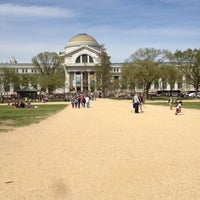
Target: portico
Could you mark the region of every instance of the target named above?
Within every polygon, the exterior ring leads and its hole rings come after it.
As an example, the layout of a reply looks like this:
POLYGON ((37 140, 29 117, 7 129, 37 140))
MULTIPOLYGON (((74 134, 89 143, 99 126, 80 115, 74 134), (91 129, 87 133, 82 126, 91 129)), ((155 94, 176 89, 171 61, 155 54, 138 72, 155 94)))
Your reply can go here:
POLYGON ((88 91, 94 90, 95 82, 95 76, 94 71, 90 70, 86 69, 88 70, 83 71, 83 69, 71 69, 67 68, 66 81, 66 91, 69 92, 70 90, 73 91, 88 91))

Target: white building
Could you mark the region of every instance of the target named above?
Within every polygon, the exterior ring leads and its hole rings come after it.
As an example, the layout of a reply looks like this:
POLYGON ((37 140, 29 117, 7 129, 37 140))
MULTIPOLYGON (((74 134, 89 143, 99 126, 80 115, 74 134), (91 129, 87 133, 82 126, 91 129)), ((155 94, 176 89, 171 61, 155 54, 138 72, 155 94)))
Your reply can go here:
POLYGON ((70 39, 66 45, 65 47, 65 51, 62 55, 65 57, 65 61, 64 66, 66 73, 66 83, 65 88, 67 93, 71 90, 80 91, 84 91, 94 89, 94 83, 95 79, 94 74, 94 67, 99 63, 99 59, 98 55, 100 54, 100 50, 101 50, 100 46, 96 40, 93 37, 86 34, 78 34, 70 39))
MULTIPOLYGON (((91 36, 85 33, 81 33, 76 35, 70 39, 64 47, 65 51, 63 52, 59 52, 59 56, 64 56, 65 60, 64 65, 66 81, 65 82, 65 87, 60 92, 64 92, 66 93, 70 91, 88 91, 86 90, 93 91, 95 88, 95 76, 94 69, 95 65, 99 63, 99 58, 98 56, 100 52, 101 48, 100 44, 91 36)), ((34 66, 30 63, 18 63, 13 57, 10 63, 0 63, 0 68, 13 68, 16 72, 21 73, 36 73, 34 66)), ((111 63, 112 70, 111 74, 112 72, 113 79, 120 79, 122 67, 123 67, 122 63, 111 63)), ((183 77, 183 81, 181 84, 175 83, 173 89, 178 90, 185 91, 193 89, 185 83, 185 79, 183 77)), ((0 90, 0 94, 3 95, 7 92, 7 93, 11 94, 15 91, 10 83, 6 92, 4 88, 1 84, 0 90)), ((152 85, 150 92, 154 92, 157 90, 161 90, 164 88, 159 84, 155 84, 157 85, 152 85)), ((166 82, 164 89, 169 90, 169 86, 166 82)), ((144 89, 141 87, 135 89, 141 91, 144 89)), ((1 79, 2 74, 0 74, 1 79)))

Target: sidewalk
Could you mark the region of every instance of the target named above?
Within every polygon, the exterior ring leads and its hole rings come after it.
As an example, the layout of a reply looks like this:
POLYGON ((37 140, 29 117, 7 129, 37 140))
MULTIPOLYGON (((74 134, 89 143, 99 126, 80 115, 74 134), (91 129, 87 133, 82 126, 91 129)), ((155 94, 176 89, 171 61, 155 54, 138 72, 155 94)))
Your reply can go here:
POLYGON ((200 195, 200 136, 199 132, 200 128, 200 110, 195 110, 183 109, 183 113, 177 116, 167 107, 145 105, 144 109, 144 113, 137 114, 131 113, 132 105, 131 101, 126 100, 122 101, 105 99, 99 99, 96 101, 91 101, 91 108, 72 109, 70 105, 65 109, 44 121, 38 124, 34 124, 28 127, 19 128, 14 131, 0 134, 0 200, 7 200, 110 200, 181 200, 198 199, 200 195))

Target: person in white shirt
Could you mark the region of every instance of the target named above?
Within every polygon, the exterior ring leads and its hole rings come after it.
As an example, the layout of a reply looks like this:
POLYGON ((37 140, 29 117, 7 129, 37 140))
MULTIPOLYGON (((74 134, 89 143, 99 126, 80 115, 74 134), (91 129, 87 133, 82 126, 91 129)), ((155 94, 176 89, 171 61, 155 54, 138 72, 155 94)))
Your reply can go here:
POLYGON ((169 107, 170 105, 170 110, 172 110, 173 102, 173 97, 172 96, 168 99, 169 107))
POLYGON ((139 107, 140 103, 137 92, 133 98, 133 101, 134 113, 139 113, 139 107))
POLYGON ((85 97, 86 105, 86 107, 89 108, 90 106, 90 99, 88 95, 85 97))

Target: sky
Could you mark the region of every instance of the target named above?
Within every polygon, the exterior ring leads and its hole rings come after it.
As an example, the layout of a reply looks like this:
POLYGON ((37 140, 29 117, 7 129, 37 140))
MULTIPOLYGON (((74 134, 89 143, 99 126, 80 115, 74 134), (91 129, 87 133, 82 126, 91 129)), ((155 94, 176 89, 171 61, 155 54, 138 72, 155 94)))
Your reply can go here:
POLYGON ((48 51, 51 52, 64 52, 64 48, 68 41, 74 36, 80 33, 86 33, 92 36, 100 44, 104 45, 111 57, 111 63, 118 63, 123 62, 130 57, 133 53, 142 48, 167 49, 173 53, 177 50, 182 50, 200 48, 200 0, 83 0, 9 0, 0 0, 0 63, 9 62, 13 55, 18 63, 31 63, 33 57, 42 52, 48 51))

